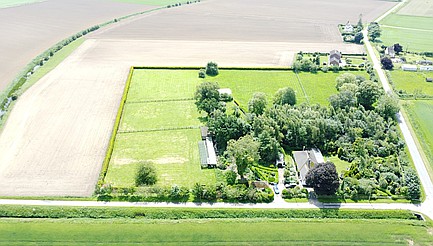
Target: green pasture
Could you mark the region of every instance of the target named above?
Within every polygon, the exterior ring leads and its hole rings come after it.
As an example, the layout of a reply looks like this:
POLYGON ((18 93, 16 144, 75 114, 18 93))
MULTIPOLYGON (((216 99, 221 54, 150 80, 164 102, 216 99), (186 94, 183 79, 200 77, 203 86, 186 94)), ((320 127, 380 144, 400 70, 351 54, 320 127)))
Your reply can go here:
POLYGON ((215 184, 215 171, 212 169, 201 169, 198 150, 198 141, 201 141, 200 129, 187 129, 185 130, 174 130, 158 131, 138 133, 118 133, 116 139, 114 149, 105 181, 119 187, 129 187, 134 185, 134 174, 139 161, 152 161, 156 167, 158 178, 157 186, 170 187, 175 184, 192 188, 193 185, 198 182, 204 184, 215 184))
POLYGON ((431 175, 433 175, 433 130, 432 126, 433 112, 433 101, 428 100, 424 101, 418 100, 416 101, 405 101, 404 107, 407 111, 409 120, 420 144, 427 159, 429 165, 427 167, 431 175))
POLYGON ((425 51, 432 51, 433 35, 433 17, 425 17, 404 15, 392 14, 379 23, 387 26, 382 26, 382 34, 381 39, 385 45, 391 45, 395 43, 401 44, 405 50, 418 52, 425 51))
POLYGON ((42 2, 47 0, 1 0, 0 3, 0 8, 14 7, 17 6, 27 4, 38 2, 42 2))
POLYGON ((146 5, 163 6, 179 3, 186 3, 186 1, 180 0, 182 1, 176 0, 114 0, 112 1, 127 3, 142 4, 146 5))
POLYGON ((430 245, 433 240, 431 233, 431 227, 425 222, 394 220, 360 220, 312 219, 211 219, 189 220, 100 220, 78 219, 69 220, 61 219, 56 220, 14 219, 0 219, 0 244, 7 245, 138 245, 144 244, 149 245, 157 244, 168 245, 286 245, 392 245, 398 244, 408 245, 430 245))
POLYGON ((202 124, 198 120, 199 114, 193 100, 188 101, 169 101, 159 102, 137 103, 127 103, 124 108, 123 116, 121 122, 119 130, 120 132, 129 131, 139 131, 157 129, 161 129, 185 127, 193 126, 197 128, 202 124))
POLYGON ((433 83, 429 82, 426 82, 426 77, 433 77, 433 72, 428 72, 422 71, 415 72, 399 70, 390 71, 392 81, 397 91, 402 90, 406 91, 408 94, 412 94, 416 91, 420 91, 425 94, 433 96, 433 83))

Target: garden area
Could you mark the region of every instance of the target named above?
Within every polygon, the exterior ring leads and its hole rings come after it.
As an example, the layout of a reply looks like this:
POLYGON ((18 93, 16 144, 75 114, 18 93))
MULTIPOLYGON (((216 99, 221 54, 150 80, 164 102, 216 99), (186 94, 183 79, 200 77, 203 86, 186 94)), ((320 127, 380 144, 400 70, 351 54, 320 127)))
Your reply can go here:
POLYGON ((190 69, 134 69, 122 112, 112 153, 105 178, 96 192, 101 197, 106 198, 116 194, 116 199, 139 200, 178 200, 250 202, 269 202, 273 200, 273 192, 268 186, 253 185, 253 181, 272 183, 280 180, 275 163, 281 153, 287 153, 286 160, 285 183, 291 187, 283 192, 283 197, 307 199, 307 193, 299 184, 296 172, 296 166, 290 156, 291 151, 319 147, 333 166, 337 184, 332 194, 354 199, 365 196, 376 198, 392 196, 415 199, 420 195, 416 177, 410 176, 404 184, 402 176, 414 173, 409 164, 393 116, 398 107, 384 96, 378 84, 366 79, 364 70, 352 73, 334 72, 296 72, 285 70, 260 70, 218 69, 215 63, 216 74, 204 75, 204 70, 190 69), (199 127, 204 125, 208 126, 218 158, 215 168, 201 168, 198 144, 201 139, 199 127), (144 175, 152 175, 152 182, 137 182, 137 170, 144 170, 144 175), (231 94, 222 94, 220 88, 229 88, 231 94), (407 188, 408 182, 416 182, 412 190, 407 188))
POLYGON ((433 82, 426 82, 426 78, 433 78, 433 72, 423 71, 411 72, 413 71, 406 71, 395 69, 390 71, 389 72, 389 80, 392 84, 395 91, 400 97, 405 98, 412 98, 417 99, 415 98, 433 97, 433 82))

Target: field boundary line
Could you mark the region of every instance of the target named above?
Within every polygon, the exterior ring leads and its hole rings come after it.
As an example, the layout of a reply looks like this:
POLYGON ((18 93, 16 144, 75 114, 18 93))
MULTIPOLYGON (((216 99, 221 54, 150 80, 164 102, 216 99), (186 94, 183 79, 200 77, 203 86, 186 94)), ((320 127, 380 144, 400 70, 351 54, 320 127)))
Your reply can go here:
POLYGON ((310 104, 310 101, 308 96, 298 75, 299 74, 295 72, 296 76, 301 88, 306 99, 308 104, 310 104))
POLYGON ((177 99, 163 99, 147 100, 131 101, 127 101, 126 104, 136 104, 145 103, 162 102, 176 102, 187 101, 191 101, 195 99, 193 98, 181 98, 177 99))
POLYGON ((185 127, 179 127, 161 128, 155 128, 140 130, 134 130, 118 131, 118 134, 122 134, 139 133, 152 132, 163 131, 180 130, 197 129, 201 128, 199 127, 201 126, 187 126, 185 127))
POLYGON ((120 124, 121 119, 123 114, 125 104, 129 90, 134 70, 134 67, 131 67, 126 82, 120 104, 118 110, 117 114, 110 139, 110 140, 104 160, 98 182, 98 185, 102 184, 105 178, 107 171, 108 171, 109 163, 111 159, 112 153, 114 149, 114 145, 117 134, 120 124))
POLYGON ((383 25, 380 26, 382 27, 396 29, 408 30, 413 31, 431 32, 433 33, 433 30, 422 29, 414 28, 401 27, 397 26, 383 25))

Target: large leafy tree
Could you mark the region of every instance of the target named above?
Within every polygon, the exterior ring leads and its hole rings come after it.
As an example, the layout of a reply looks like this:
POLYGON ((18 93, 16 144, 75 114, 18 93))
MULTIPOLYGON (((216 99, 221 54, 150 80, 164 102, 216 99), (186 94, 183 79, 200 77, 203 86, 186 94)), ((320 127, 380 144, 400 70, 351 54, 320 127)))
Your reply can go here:
POLYGON ((285 105, 283 104, 295 105, 296 103, 296 95, 293 89, 289 87, 285 87, 287 88, 282 88, 277 91, 274 98, 274 104, 285 105))
POLYGON ((370 40, 374 41, 381 36, 381 30, 379 24, 376 22, 371 22, 369 26, 368 27, 368 35, 370 39, 370 40))
POLYGON ((377 83, 368 80, 361 83, 356 94, 357 100, 358 98, 358 103, 365 107, 367 109, 371 109, 373 104, 376 102, 380 95, 380 88, 377 83))
POLYGON ((157 181, 157 175, 156 170, 152 163, 150 162, 142 162, 144 163, 139 163, 136 173, 135 180, 135 182, 137 186, 144 185, 152 185, 156 183, 157 181))
POLYGON ((320 163, 314 167, 307 173, 306 177, 306 181, 307 185, 313 187, 316 194, 321 195, 334 195, 337 190, 339 186, 339 180, 335 165, 331 162, 324 163, 320 163))
POLYGON ((222 107, 220 100, 220 94, 218 90, 220 88, 217 82, 204 82, 197 86, 197 89, 194 97, 196 101, 195 103, 199 112, 203 111, 209 114, 213 112, 214 110, 219 109, 222 107))
POLYGON ((399 105, 398 100, 395 96, 382 95, 379 99, 377 105, 375 109, 380 115, 386 119, 390 118, 394 118, 396 114, 400 109, 399 105))
POLYGON ((240 178, 243 179, 245 172, 248 166, 259 160, 259 152, 258 154, 260 144, 254 140, 251 135, 247 135, 237 140, 229 140, 227 150, 228 155, 236 165, 238 174, 242 177, 240 178))
POLYGON ((223 112, 217 109, 210 118, 208 122, 209 129, 214 135, 217 144, 217 148, 221 151, 225 150, 227 146, 227 142, 232 139, 238 139, 243 136, 247 134, 250 130, 250 126, 241 118, 237 118, 236 116, 232 115, 228 115, 223 112))
POLYGON ((252 98, 249 100, 248 105, 248 109, 250 113, 253 113, 257 115, 262 115, 265 110, 267 105, 267 101, 265 93, 259 92, 255 92, 257 93, 254 93, 252 98))
POLYGON ((383 68, 387 70, 389 70, 393 69, 394 66, 392 60, 388 57, 385 57, 381 58, 381 63, 383 68))

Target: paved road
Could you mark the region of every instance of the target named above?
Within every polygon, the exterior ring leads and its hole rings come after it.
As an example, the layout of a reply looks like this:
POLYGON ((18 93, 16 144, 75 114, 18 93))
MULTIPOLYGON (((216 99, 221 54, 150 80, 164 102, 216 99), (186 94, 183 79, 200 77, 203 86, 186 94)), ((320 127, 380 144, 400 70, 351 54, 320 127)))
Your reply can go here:
MULTIPOLYGON (((426 201, 419 207, 431 218, 433 218, 433 184, 431 179, 427 171, 425 164, 415 143, 414 138, 411 133, 406 122, 407 122, 403 115, 402 115, 400 111, 397 115, 398 122, 404 138, 407 145, 417 171, 420 178, 421 183, 424 188, 426 195, 426 201)), ((379 59, 374 51, 374 49, 368 39, 367 34, 368 33, 366 29, 363 30, 364 37, 364 41, 368 52, 373 62, 374 68, 376 70, 384 90, 387 94, 391 95, 394 93, 381 66, 379 59)), ((376 20, 377 22, 381 20, 404 4, 405 1, 402 1, 390 10, 376 20)))

